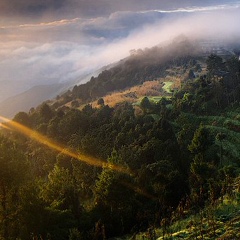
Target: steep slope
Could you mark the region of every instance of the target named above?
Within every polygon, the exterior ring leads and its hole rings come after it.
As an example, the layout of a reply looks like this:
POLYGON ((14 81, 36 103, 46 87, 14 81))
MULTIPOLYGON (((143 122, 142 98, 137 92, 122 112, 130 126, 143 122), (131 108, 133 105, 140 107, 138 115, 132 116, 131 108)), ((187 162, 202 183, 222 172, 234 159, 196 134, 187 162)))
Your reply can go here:
POLYGON ((92 77, 90 81, 85 84, 73 87, 72 97, 81 99, 83 101, 87 101, 99 98, 107 94, 107 93, 128 88, 141 84, 146 81, 153 80, 161 77, 165 77, 170 73, 166 72, 173 67, 181 66, 186 68, 190 65, 194 66, 197 60, 202 54, 198 46, 194 43, 192 43, 185 38, 180 38, 175 40, 167 46, 161 47, 156 46, 150 49, 140 50, 132 50, 129 57, 121 61, 115 66, 102 72, 96 77, 92 77))

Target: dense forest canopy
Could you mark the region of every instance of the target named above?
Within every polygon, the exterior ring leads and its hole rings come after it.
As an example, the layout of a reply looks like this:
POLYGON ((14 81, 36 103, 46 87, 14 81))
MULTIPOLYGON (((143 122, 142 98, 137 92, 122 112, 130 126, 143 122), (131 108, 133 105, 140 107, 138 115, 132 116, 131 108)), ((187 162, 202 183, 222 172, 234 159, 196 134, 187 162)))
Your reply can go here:
POLYGON ((192 69, 180 88, 172 93, 172 97, 155 102, 146 97, 141 100, 139 106, 142 110, 141 114, 136 114, 135 106, 127 102, 110 107, 100 100, 96 109, 87 103, 81 110, 78 106, 71 108, 62 108, 59 103, 51 104, 44 103, 28 113, 20 112, 14 117, 13 121, 2 124, 0 143, 1 154, 0 159, 1 174, 0 179, 0 239, 102 239, 145 231, 150 227, 157 227, 171 219, 173 212, 178 213, 178 219, 190 213, 200 211, 206 204, 215 202, 223 195, 231 192, 231 185, 239 173, 240 145, 240 60, 235 56, 221 57, 213 54, 206 58, 206 72, 198 77, 192 74, 199 68, 196 57, 183 50, 172 59, 172 53, 162 49, 148 49, 152 52, 151 59, 138 57, 146 52, 139 51, 120 65, 105 71, 88 83, 74 87, 72 91, 64 95, 65 98, 78 99, 84 102, 104 96, 107 92, 139 84, 147 80, 162 76, 167 73, 162 69, 169 69, 171 65, 183 67, 190 64, 192 69), (168 59, 162 63, 159 57, 159 51, 168 59))

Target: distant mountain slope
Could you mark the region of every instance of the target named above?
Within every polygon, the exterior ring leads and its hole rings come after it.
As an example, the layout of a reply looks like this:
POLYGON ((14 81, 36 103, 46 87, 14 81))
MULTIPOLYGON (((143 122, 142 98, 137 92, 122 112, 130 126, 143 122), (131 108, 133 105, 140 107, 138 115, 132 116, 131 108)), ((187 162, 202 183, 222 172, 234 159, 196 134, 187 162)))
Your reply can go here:
POLYGON ((28 112, 30 108, 38 106, 40 103, 47 100, 55 97, 56 95, 61 93, 64 86, 64 84, 55 84, 53 85, 46 85, 36 86, 23 93, 20 94, 9 98, 0 103, 0 115, 5 117, 12 118, 16 113, 20 111, 24 111, 28 112))

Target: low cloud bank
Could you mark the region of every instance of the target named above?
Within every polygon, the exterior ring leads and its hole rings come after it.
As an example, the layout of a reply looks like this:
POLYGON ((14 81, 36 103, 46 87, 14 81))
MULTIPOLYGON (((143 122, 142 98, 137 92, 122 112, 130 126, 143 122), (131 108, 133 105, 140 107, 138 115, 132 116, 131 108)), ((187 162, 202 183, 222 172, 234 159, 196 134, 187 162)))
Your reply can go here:
POLYGON ((36 85, 60 83, 74 80, 80 76, 91 72, 103 66, 119 60, 129 55, 129 51, 132 49, 151 47, 160 43, 165 42, 179 35, 183 34, 194 40, 208 38, 218 39, 222 41, 230 42, 240 38, 240 29, 238 25, 240 21, 240 8, 236 4, 232 6, 220 6, 213 9, 182 9, 178 11, 162 11, 158 10, 134 12, 115 12, 107 17, 87 18, 78 18, 62 20, 51 22, 31 23, 16 25, 5 25, 0 28, 1 45, 0 50, 0 101, 26 90, 36 85))

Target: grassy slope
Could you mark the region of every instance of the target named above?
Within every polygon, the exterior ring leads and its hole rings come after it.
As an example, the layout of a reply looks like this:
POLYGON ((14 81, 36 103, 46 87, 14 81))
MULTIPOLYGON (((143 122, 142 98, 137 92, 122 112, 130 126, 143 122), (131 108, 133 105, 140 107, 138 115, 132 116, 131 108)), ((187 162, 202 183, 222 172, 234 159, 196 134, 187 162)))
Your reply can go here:
MULTIPOLYGON (((114 106, 118 103, 126 101, 130 102, 135 103, 141 100, 144 96, 148 96, 150 98, 155 98, 160 99, 164 96, 168 95, 164 88, 164 79, 158 79, 160 80, 150 81, 145 82, 141 85, 135 86, 131 88, 124 91, 115 92, 104 97, 105 104, 107 104, 110 106, 114 106)), ((94 101, 93 106, 95 103, 94 101)))
POLYGON ((168 82, 164 82, 163 90, 167 92, 167 93, 171 93, 171 88, 173 84, 173 82, 169 81, 168 82))
MULTIPOLYGON (((221 199, 213 206, 208 206, 199 213, 197 214, 187 214, 186 218, 178 221, 172 222, 170 226, 165 229, 159 227, 155 229, 155 238, 150 238, 148 232, 142 233, 138 233, 137 235, 127 236, 121 240, 133 239, 138 240, 150 240, 154 239, 161 240, 172 240, 183 239, 190 240, 194 239, 215 240, 229 240, 240 239, 240 177, 235 180, 232 188, 232 192, 231 196, 227 195, 221 199)), ((201 122, 208 128, 213 136, 216 136, 220 132, 225 134, 226 136, 222 143, 223 151, 223 159, 225 155, 233 162, 226 161, 222 163, 226 165, 231 164, 239 164, 240 154, 239 150, 240 142, 240 120, 239 109, 235 109, 216 116, 200 116, 192 115, 190 116, 194 121, 201 122)), ((215 139, 215 144, 220 147, 220 142, 215 139)))
POLYGON ((159 229, 156 234, 156 235, 160 236, 156 239, 160 240, 165 239, 173 240, 178 239, 187 239, 185 240, 198 239, 213 240, 217 239, 221 240, 225 239, 240 239, 240 234, 239 230, 240 226, 240 207, 239 202, 233 199, 225 199, 222 203, 214 207, 210 206, 206 208, 200 213, 196 215, 192 215, 186 219, 176 222, 167 229, 165 234, 163 236, 163 229, 159 229))
POLYGON ((152 231, 152 239, 150 236, 149 231, 143 233, 139 233, 135 235, 127 236, 125 238, 121 238, 121 240, 133 239, 136 240, 164 240, 175 240, 179 239, 192 240, 196 239, 211 240, 234 240, 240 239, 240 195, 239 188, 240 178, 237 178, 235 182, 235 188, 231 196, 226 195, 213 206, 211 205, 204 208, 200 213, 196 214, 188 214, 185 218, 180 220, 174 221, 168 226, 164 228, 157 228, 152 231))

